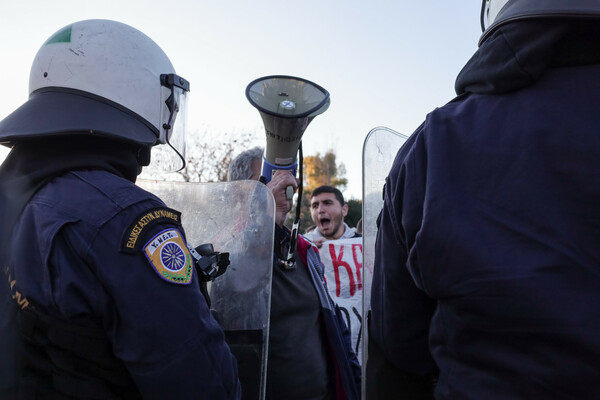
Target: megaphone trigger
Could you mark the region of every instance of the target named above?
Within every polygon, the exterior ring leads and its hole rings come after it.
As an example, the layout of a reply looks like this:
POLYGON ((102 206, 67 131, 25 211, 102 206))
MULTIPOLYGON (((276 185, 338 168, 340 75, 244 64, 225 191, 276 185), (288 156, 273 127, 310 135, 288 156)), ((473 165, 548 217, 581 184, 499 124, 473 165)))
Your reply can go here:
POLYGON ((294 188, 291 186, 287 186, 286 189, 286 199, 288 200, 292 200, 293 198, 294 192, 294 188))

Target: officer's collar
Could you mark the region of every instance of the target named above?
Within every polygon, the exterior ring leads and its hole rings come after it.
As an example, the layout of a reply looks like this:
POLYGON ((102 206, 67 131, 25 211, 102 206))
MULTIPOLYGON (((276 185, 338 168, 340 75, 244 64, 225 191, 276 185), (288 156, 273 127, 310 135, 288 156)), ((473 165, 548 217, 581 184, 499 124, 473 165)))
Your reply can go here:
POLYGON ((66 139, 48 138, 25 141, 16 143, 5 160, 0 167, 0 208, 3 217, 0 223, 0 246, 9 242, 12 227, 26 204, 37 191, 52 179, 69 171, 98 169, 110 172, 135 182, 137 174, 136 150, 131 146, 105 139, 95 137, 72 135, 66 139))

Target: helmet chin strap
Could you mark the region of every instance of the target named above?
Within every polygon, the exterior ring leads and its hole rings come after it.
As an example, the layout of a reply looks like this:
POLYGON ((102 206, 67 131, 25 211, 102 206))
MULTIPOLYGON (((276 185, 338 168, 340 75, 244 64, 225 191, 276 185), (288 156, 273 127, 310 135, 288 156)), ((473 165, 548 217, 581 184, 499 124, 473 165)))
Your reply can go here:
POLYGON ((173 122, 174 116, 179 110, 177 105, 174 100, 174 96, 175 96, 173 87, 171 87, 171 95, 167 101, 167 105, 171 100, 170 108, 170 114, 168 123, 163 124, 163 128, 165 129, 165 139, 166 143, 177 155, 181 161, 181 167, 177 170, 172 172, 178 172, 184 169, 186 164, 185 160, 181 153, 170 143, 170 136, 171 136, 170 132, 173 128, 173 122))
POLYGON ((186 162, 184 158, 180 152, 173 146, 171 144, 169 141, 169 136, 167 131, 167 133, 166 142, 173 151, 177 154, 181 161, 181 167, 177 170, 172 172, 178 172, 184 169, 186 165, 186 162))
POLYGON ((163 128, 165 131, 165 141, 177 155, 181 161, 181 167, 177 170, 171 172, 178 172, 184 169, 186 164, 184 157, 170 142, 170 133, 173 129, 175 116, 180 110, 179 98, 176 95, 176 87, 183 90, 185 92, 189 92, 189 82, 183 78, 174 74, 162 74, 160 78, 162 87, 163 86, 170 88, 171 92, 170 96, 165 102, 170 112, 169 118, 168 122, 163 124, 163 128))

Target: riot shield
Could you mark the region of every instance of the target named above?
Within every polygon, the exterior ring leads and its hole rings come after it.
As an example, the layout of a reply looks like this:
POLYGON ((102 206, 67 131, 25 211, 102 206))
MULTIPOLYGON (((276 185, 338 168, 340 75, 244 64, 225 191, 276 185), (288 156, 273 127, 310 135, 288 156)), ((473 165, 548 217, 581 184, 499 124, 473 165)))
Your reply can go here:
POLYGON ((409 137, 384 127, 378 127, 370 131, 365 140, 363 148, 363 314, 364 322, 362 326, 363 331, 362 372, 363 381, 362 386, 362 397, 365 398, 366 378, 366 366, 368 354, 368 326, 366 317, 370 308, 370 297, 375 255, 375 244, 377 232, 377 218, 382 208, 383 202, 383 186, 398 151, 409 137))
POLYGON ((265 399, 273 254, 275 206, 272 194, 265 185, 257 181, 243 181, 216 183, 163 182, 150 180, 138 180, 137 184, 161 198, 167 206, 181 212, 183 225, 189 245, 193 247, 210 242, 218 252, 229 252, 230 265, 226 272, 214 280, 210 288, 211 308, 224 332, 228 343, 238 362, 238 371, 244 399, 265 399))

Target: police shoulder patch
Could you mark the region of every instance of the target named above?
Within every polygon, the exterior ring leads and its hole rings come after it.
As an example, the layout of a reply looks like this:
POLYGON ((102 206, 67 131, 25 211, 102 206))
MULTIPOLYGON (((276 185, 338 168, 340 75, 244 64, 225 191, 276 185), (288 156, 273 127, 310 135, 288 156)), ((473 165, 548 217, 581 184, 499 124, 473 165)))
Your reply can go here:
POLYGON ((193 269, 193 264, 191 255, 179 230, 175 229, 168 229, 162 231, 156 235, 145 244, 143 248, 146 256, 152 266, 161 278, 169 282, 186 285, 190 283, 192 279, 193 269))
POLYGON ((158 223, 171 223, 181 227, 181 213, 175 210, 165 207, 158 207, 156 208, 150 209, 137 216, 125 232, 121 241, 120 251, 126 253, 135 253, 139 250, 140 244, 143 239, 143 233, 148 229, 158 223))

